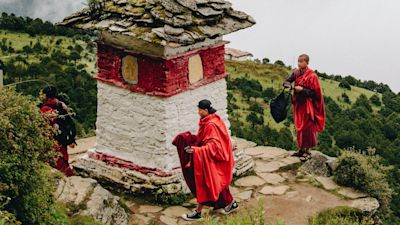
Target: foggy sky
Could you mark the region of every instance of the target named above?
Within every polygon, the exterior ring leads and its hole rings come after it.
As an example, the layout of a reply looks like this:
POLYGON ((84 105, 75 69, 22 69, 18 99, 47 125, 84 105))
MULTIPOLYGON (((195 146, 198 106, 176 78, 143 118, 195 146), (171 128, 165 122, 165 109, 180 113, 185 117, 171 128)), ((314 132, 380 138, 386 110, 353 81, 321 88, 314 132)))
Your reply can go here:
MULTIPOLYGON (((396 92, 400 92, 400 0, 311 0, 231 0, 235 9, 242 10, 250 14, 256 19, 257 23, 254 27, 226 36, 225 39, 231 41, 230 47, 252 52, 258 58, 266 57, 274 61, 278 59, 283 60, 286 64, 293 65, 295 59, 299 54, 306 53, 310 55, 311 59, 310 67, 329 74, 351 75, 359 79, 386 83, 396 92)), ((20 15, 38 17, 55 22, 83 7, 83 0, 0 0, 0 11, 14 12, 20 15)))
POLYGON ((281 59, 287 64, 293 65, 293 59, 303 53, 308 53, 311 58, 310 67, 329 74, 351 75, 361 80, 372 80, 388 84, 396 92, 400 92, 400 0, 313 0, 231 0, 233 6, 250 14, 256 19, 257 23, 255 27, 229 35, 225 39, 231 41, 230 47, 238 48, 252 52, 258 58, 268 57, 273 61, 281 59))

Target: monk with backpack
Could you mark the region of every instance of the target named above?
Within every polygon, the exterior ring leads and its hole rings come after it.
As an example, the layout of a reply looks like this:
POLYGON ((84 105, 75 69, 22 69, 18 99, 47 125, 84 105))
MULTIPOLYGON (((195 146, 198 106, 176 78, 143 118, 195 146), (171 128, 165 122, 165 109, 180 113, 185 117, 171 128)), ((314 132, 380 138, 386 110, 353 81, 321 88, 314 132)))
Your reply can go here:
POLYGON ((40 107, 42 113, 51 113, 55 116, 51 123, 53 126, 57 127, 57 132, 54 138, 57 144, 56 143, 55 150, 60 154, 56 160, 56 164, 52 166, 67 176, 73 176, 74 173, 70 166, 68 162, 69 158, 67 150, 69 145, 72 148, 76 146, 75 138, 76 134, 76 129, 68 108, 66 104, 57 98, 57 89, 53 86, 48 86, 43 89, 40 97, 43 102, 40 107))

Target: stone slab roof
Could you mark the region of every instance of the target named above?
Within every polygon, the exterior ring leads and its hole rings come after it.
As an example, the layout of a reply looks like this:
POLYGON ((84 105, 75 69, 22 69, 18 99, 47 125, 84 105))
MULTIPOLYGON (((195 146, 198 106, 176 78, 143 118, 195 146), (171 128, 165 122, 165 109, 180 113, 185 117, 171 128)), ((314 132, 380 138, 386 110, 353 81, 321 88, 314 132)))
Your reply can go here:
POLYGON ((229 48, 225 48, 225 53, 226 55, 230 55, 234 57, 238 58, 246 56, 253 56, 253 54, 249 52, 243 51, 237 49, 229 48))
POLYGON ((233 10, 230 2, 223 0, 99 0, 101 5, 98 5, 97 10, 86 8, 64 19, 59 25, 61 25, 88 30, 104 31, 112 33, 117 33, 121 35, 135 38, 159 45, 166 46, 166 45, 178 47, 190 45, 201 42, 208 38, 211 39, 225 35, 251 26, 255 24, 254 19, 250 16, 243 12, 233 10))

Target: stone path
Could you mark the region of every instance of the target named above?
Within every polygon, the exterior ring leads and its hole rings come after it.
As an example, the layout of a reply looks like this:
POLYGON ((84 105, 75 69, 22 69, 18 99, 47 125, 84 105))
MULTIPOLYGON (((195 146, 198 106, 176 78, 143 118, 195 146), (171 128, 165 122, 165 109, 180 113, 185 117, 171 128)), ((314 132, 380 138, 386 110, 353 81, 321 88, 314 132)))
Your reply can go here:
POLYGON ((77 158, 81 156, 96 145, 96 137, 90 137, 88 138, 80 139, 75 142, 77 142, 77 146, 74 148, 68 148, 68 152, 70 156, 70 161, 74 161, 77 158))
MULTIPOLYGON (((310 174, 309 171, 316 170, 314 166, 324 166, 328 164, 320 161, 312 162, 302 165, 298 158, 290 157, 291 152, 279 148, 262 146, 256 146, 253 142, 249 142, 243 139, 235 138, 236 145, 238 150, 247 157, 251 157, 255 163, 254 172, 247 176, 244 176, 234 181, 231 187, 232 193, 243 209, 246 208, 256 207, 260 200, 264 202, 266 221, 271 224, 275 223, 278 219, 284 221, 286 225, 306 225, 308 218, 325 209, 340 206, 345 206, 356 207, 365 211, 373 211, 377 209, 379 205, 376 199, 368 198, 365 194, 357 192, 351 189, 338 186, 331 177, 324 176, 330 171, 326 168, 321 169, 322 173, 316 171, 316 174, 310 174)), ((131 217, 131 224, 143 225, 150 224, 182 225, 187 224, 199 224, 184 221, 180 216, 194 209, 197 201, 193 199, 180 206, 165 207, 131 201, 127 201, 126 204, 129 209, 131 217)), ((87 140, 79 140, 83 143, 81 146, 90 147, 96 139, 92 138, 87 140)), ((331 164, 332 159, 316 152, 315 160, 327 159, 331 164)), ((207 207, 206 211, 211 211, 207 207)))

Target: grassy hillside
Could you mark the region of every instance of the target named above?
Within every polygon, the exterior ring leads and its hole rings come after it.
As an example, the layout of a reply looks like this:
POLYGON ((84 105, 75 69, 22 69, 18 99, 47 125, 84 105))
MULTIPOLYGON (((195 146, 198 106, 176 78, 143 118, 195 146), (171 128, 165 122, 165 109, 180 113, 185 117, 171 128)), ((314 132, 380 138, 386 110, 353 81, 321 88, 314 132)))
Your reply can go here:
MULTIPOLYGON (((332 78, 320 75, 320 82, 323 90, 326 106, 327 117, 325 131, 319 134, 319 145, 316 149, 333 156, 339 155, 341 150, 354 147, 353 150, 364 152, 375 152, 382 157, 384 162, 394 166, 390 176, 391 188, 400 194, 400 168, 400 95, 392 93, 385 85, 359 81, 355 82, 360 86, 366 85, 373 90, 385 90, 380 92, 350 85, 349 89, 338 87, 346 78, 336 76, 332 78), (345 102, 344 94, 349 99, 345 102)), ((295 133, 292 108, 289 112, 288 118, 284 122, 277 124, 270 114, 268 103, 272 97, 278 95, 282 88, 282 84, 291 72, 290 68, 281 65, 269 64, 261 64, 249 61, 245 62, 227 61, 225 66, 230 74, 228 81, 228 110, 233 134, 253 141, 259 144, 276 146, 288 149, 295 149, 295 133)), ((395 224, 400 223, 393 218, 400 215, 400 195, 394 195, 391 207, 396 216, 392 216, 393 221, 387 224, 395 224)))
POLYGON ((52 36, 42 35, 33 37, 26 33, 14 32, 0 29, 0 40, 2 43, 6 43, 14 49, 14 52, 10 52, 0 51, 0 61, 6 62, 15 57, 20 56, 27 60, 28 63, 39 63, 41 57, 47 56, 51 56, 51 53, 55 50, 59 50, 65 53, 68 53, 69 49, 67 49, 77 45, 81 46, 83 50, 81 54, 83 57, 75 62, 79 64, 85 65, 85 67, 89 73, 94 74, 96 73, 95 62, 96 58, 93 50, 89 48, 87 42, 80 40, 76 38, 72 38, 63 36, 52 36), (39 53, 35 52, 30 54, 24 52, 23 47, 25 46, 29 46, 33 47, 37 42, 49 50, 39 53))
MULTIPOLYGON (((277 95, 282 89, 282 84, 290 74, 292 70, 284 66, 272 64, 260 64, 250 61, 238 62, 240 61, 226 61, 226 70, 230 75, 230 79, 233 80, 239 78, 253 79, 259 81, 264 89, 273 88, 277 95)), ((358 87, 352 86, 350 90, 339 88, 339 81, 322 78, 321 77, 320 82, 323 90, 324 96, 331 97, 341 108, 347 108, 351 106, 351 104, 345 103, 342 97, 343 92, 348 95, 351 103, 354 103, 360 95, 365 95, 368 99, 375 94, 382 98, 382 94, 358 87)), ((252 112, 249 110, 250 104, 243 96, 239 89, 233 89, 228 91, 234 95, 232 96, 236 99, 235 103, 239 108, 234 111, 234 114, 239 114, 238 119, 247 126, 250 123, 245 118, 252 112)), ((262 97, 258 98, 252 98, 252 101, 256 102, 266 109, 263 114, 264 122, 274 129, 279 130, 285 127, 286 125, 282 123, 277 123, 273 120, 268 108, 268 98, 266 102, 262 97)), ((377 111, 382 107, 373 106, 374 110, 377 111)), ((294 127, 290 126, 290 127, 294 134, 294 127)))
POLYGON ((56 86, 60 92, 65 93, 69 100, 70 106, 77 114, 76 118, 78 131, 79 136, 85 136, 94 134, 94 129, 97 103, 96 102, 96 83, 92 78, 96 73, 96 65, 95 44, 86 37, 81 35, 77 35, 73 37, 45 35, 38 35, 32 36, 26 33, 4 30, 0 30, 0 61, 3 66, 4 74, 4 85, 19 83, 15 86, 18 91, 29 95, 38 96, 40 90, 44 87, 46 83, 56 86))
MULTIPOLYGON (((237 61, 226 61, 226 66, 227 71, 232 79, 243 77, 260 81, 261 85, 265 88, 271 87, 277 90, 280 90, 284 81, 290 74, 292 70, 287 67, 273 64, 258 64, 254 62, 250 61, 239 62, 237 61)), ((350 105, 345 103, 344 103, 341 96, 345 92, 349 97, 351 102, 355 102, 358 97, 362 94, 366 95, 369 99, 372 95, 377 94, 381 97, 380 93, 371 91, 366 89, 353 86, 351 86, 351 90, 344 89, 339 87, 339 83, 338 81, 322 78, 320 80, 324 95, 330 97, 336 101, 340 106, 347 107, 350 105)))

